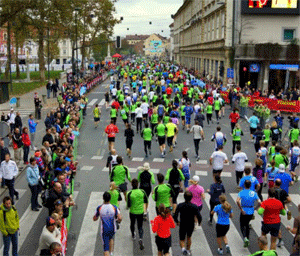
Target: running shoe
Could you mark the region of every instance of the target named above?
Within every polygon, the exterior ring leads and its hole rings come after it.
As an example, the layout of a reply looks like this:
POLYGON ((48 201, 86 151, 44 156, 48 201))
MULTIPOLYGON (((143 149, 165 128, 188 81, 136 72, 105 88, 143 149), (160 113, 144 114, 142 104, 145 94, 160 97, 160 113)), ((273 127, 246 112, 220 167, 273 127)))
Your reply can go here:
POLYGON ((226 253, 228 253, 228 255, 231 251, 229 245, 226 245, 226 253))
POLYGON ((217 250, 218 255, 223 255, 223 250, 219 248, 217 250))
POLYGON ((288 211, 287 214, 287 219, 290 220, 291 220, 292 216, 292 215, 291 211, 288 211))
POLYGON ((144 245, 142 240, 140 238, 139 242, 140 250, 144 250, 144 245))
POLYGON ((249 246, 249 241, 245 236, 244 241, 244 246, 245 248, 249 246))
POLYGON ((187 250, 185 249, 182 250, 182 255, 188 255, 187 252, 187 250))
POLYGON ((135 240, 136 238, 136 232, 134 232, 133 236, 132 234, 132 239, 135 240))
POLYGON ((149 150, 149 154, 151 155, 151 150, 149 150))
POLYGON ((298 175, 295 175, 295 182, 298 182, 298 175))
POLYGON ((187 255, 192 255, 190 250, 187 250, 187 255))
POLYGON ((281 240, 283 239, 279 239, 278 244, 277 242, 277 247, 281 248, 284 244, 285 243, 281 240))

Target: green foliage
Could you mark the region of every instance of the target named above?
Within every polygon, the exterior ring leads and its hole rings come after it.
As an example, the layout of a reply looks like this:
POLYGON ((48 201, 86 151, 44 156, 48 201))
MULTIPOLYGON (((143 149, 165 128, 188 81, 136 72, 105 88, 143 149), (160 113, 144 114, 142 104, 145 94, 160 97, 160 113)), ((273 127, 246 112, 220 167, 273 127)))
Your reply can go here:
POLYGON ((27 83, 13 83, 13 89, 12 96, 17 95, 22 95, 36 89, 42 87, 40 86, 44 86, 44 84, 40 82, 31 82, 27 83))
MULTIPOLYGON (((35 81, 39 80, 40 76, 40 72, 38 71, 32 71, 34 72, 30 72, 30 76, 31 80, 35 81)), ((50 71, 50 79, 52 79, 59 78, 62 71, 50 71)), ((25 72, 21 72, 20 74, 20 78, 17 78, 20 79, 26 79, 27 77, 27 73, 25 72)), ((17 79, 16 77, 16 73, 12 73, 12 79, 15 80, 17 79)), ((0 79, 4 79, 4 74, 1 74, 0 77, 0 79)), ((48 76, 48 72, 46 70, 46 76, 48 76)))
POLYGON ((282 51, 282 46, 277 43, 273 44, 274 43, 265 43, 261 44, 256 44, 255 47, 255 56, 259 58, 262 58, 266 60, 277 60, 279 57, 282 51))

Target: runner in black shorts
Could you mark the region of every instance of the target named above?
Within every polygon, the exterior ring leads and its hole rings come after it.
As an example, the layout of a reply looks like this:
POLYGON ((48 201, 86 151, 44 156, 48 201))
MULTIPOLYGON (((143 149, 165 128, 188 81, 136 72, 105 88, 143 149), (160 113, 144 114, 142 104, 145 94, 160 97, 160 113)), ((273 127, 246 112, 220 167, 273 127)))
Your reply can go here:
POLYGON ((200 226, 202 219, 202 218, 199 211, 197 206, 191 203, 192 198, 193 196, 191 192, 187 190, 184 194, 184 196, 185 202, 178 205, 176 209, 174 217, 174 221, 178 224, 179 224, 179 231, 180 245, 182 250, 182 254, 185 255, 189 255, 191 254, 190 249, 192 241, 191 239, 195 226, 195 217, 196 217, 198 221, 198 225, 200 226), (178 215, 180 215, 180 221, 178 221, 178 215))

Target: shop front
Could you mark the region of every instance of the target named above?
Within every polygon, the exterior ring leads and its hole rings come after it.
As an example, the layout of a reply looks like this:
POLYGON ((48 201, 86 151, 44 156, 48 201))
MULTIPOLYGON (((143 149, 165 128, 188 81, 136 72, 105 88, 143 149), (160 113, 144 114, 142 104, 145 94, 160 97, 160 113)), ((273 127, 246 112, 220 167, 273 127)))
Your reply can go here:
POLYGON ((248 61, 242 61, 240 62, 239 71, 239 83, 242 88, 246 86, 246 85, 251 87, 252 88, 259 88, 259 78, 262 64, 258 62, 248 61))

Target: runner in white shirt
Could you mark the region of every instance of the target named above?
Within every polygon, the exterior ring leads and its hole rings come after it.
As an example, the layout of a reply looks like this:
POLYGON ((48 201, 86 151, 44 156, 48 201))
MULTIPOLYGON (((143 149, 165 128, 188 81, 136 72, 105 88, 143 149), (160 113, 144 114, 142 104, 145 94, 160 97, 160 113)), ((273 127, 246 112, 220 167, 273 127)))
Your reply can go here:
POLYGON ((148 117, 148 112, 149 104, 145 102, 145 101, 144 99, 142 105, 141 103, 141 108, 143 111, 143 118, 144 122, 146 122, 148 117))
POLYGON ((115 87, 111 90, 112 98, 112 99, 116 99, 117 89, 115 87))
POLYGON ((223 146, 221 144, 218 148, 218 151, 214 151, 209 160, 210 160, 210 164, 213 165, 213 175, 214 177, 217 175, 221 176, 221 173, 223 169, 224 163, 228 163, 228 159, 226 154, 221 150, 223 150, 223 146))
POLYGON ((198 155, 199 149, 199 145, 201 138, 204 140, 204 133, 202 127, 200 126, 198 121, 195 121, 195 125, 192 126, 190 130, 190 133, 192 133, 194 138, 194 143, 196 155, 197 160, 199 160, 199 153, 198 155))
POLYGON ((152 101, 153 97, 155 93, 151 87, 149 94, 148 95, 150 101, 152 101))
POLYGON ((243 175, 245 166, 245 162, 249 162, 248 161, 247 155, 243 152, 241 150, 241 145, 237 145, 236 147, 237 151, 238 152, 234 154, 232 159, 232 163, 235 163, 236 178, 236 182, 239 188, 240 179, 244 176, 243 175))

